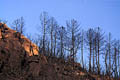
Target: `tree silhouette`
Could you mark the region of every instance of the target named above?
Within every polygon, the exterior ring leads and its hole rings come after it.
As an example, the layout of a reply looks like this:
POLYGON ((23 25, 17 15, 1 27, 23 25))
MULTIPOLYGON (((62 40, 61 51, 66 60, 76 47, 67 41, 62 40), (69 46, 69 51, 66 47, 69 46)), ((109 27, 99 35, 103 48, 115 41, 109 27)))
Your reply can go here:
POLYGON ((43 47, 42 46, 43 52, 45 55, 45 51, 46 45, 45 47, 46 34, 46 29, 48 28, 49 22, 49 17, 47 12, 42 12, 40 15, 40 19, 41 27, 39 28, 41 28, 43 32, 42 31, 43 38, 42 42, 43 41, 42 45, 43 47))
POLYGON ((74 68, 74 64, 77 52, 80 47, 80 44, 81 40, 80 42, 81 35, 80 28, 78 23, 77 20, 71 19, 73 20, 69 21, 66 22, 68 35, 69 40, 70 44, 69 42, 70 52, 70 58, 72 58, 73 66, 74 68))
POLYGON ((22 34, 26 33, 25 32, 25 22, 23 17, 21 17, 13 21, 12 26, 11 27, 18 32, 22 34))

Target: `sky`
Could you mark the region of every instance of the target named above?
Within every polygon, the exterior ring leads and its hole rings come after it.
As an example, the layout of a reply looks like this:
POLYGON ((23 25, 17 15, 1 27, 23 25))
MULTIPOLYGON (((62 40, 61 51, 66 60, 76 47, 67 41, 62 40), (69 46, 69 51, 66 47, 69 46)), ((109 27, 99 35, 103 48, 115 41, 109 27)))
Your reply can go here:
POLYGON ((120 26, 120 0, 0 0, 0 18, 4 19, 8 21, 8 26, 14 20, 22 16, 25 18, 26 26, 28 32, 36 32, 36 31, 35 27, 38 26, 40 22, 39 17, 41 12, 45 11, 49 13, 49 15, 55 17, 59 24, 65 26, 66 20, 74 19, 78 20, 78 21, 83 29, 86 29, 90 27, 98 27, 98 26, 102 28, 104 32, 109 33, 107 32, 111 32, 114 37, 116 38, 120 37, 120 30, 119 32, 120 26))
POLYGON ((8 21, 8 23, 6 24, 10 25, 13 21, 14 20, 23 16, 25 20, 27 31, 27 32, 31 33, 35 33, 37 32, 37 28, 36 27, 40 25, 40 22, 39 17, 41 12, 45 11, 49 13, 49 15, 55 17, 59 24, 60 25, 64 25, 65 27, 66 20, 70 20, 74 18, 75 19, 80 23, 80 25, 83 29, 87 29, 91 27, 101 27, 105 33, 111 32, 114 38, 120 39, 120 0, 0 0, 0 18, 8 21))

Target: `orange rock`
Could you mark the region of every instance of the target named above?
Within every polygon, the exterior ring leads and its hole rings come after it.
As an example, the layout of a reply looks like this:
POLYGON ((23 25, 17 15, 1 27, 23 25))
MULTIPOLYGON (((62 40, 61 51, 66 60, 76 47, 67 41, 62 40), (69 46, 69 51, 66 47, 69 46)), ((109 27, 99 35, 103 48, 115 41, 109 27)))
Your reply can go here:
MULTIPOLYGON (((20 36, 22 37, 20 38, 24 41, 22 45, 27 53, 28 53, 29 56, 38 55, 39 52, 38 51, 39 49, 37 45, 33 43, 23 35, 22 35, 19 33, 21 35, 17 35, 18 37, 17 38, 19 41, 19 36, 20 36)), ((4 35, 5 38, 13 39, 12 40, 16 38, 14 35, 16 32, 16 31, 9 28, 6 24, 0 23, 0 26, 4 25, 3 26, 3 28, 0 28, 0 34, 0 38, 2 38, 2 33, 4 35), (5 31, 5 33, 3 33, 1 31, 1 29, 4 29, 5 31)))

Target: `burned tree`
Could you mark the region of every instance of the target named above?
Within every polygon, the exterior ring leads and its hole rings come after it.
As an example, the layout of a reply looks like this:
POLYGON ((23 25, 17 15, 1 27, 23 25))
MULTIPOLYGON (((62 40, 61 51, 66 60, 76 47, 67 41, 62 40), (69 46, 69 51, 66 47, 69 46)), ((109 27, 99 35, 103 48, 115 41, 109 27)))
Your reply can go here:
POLYGON ((56 35, 57 25, 58 27, 57 22, 54 17, 51 17, 49 21, 49 25, 50 29, 49 27, 48 32, 49 32, 51 41, 50 40, 51 48, 50 52, 51 54, 49 55, 54 56, 55 56, 56 43, 56 35), (54 50, 54 55, 53 52, 53 48, 54 50))
POLYGON ((25 32, 25 22, 23 17, 21 17, 13 21, 12 26, 12 28, 21 34, 24 34, 25 32))
POLYGON ((40 19, 41 27, 40 27, 42 30, 43 39, 42 42, 43 40, 42 45, 43 52, 45 55, 45 51, 46 45, 45 47, 46 34, 46 30, 48 27, 49 21, 49 17, 47 12, 44 12, 40 14, 40 19))
POLYGON ((81 34, 79 25, 77 21, 73 19, 71 21, 67 21, 66 23, 67 27, 67 34, 68 36, 66 37, 70 38, 67 40, 69 40, 69 44, 68 44, 70 51, 69 49, 70 53, 70 59, 71 57, 73 64, 73 68, 74 66, 74 64, 77 52, 80 47, 80 43, 81 41, 80 40, 81 34))
POLYGON ((103 54, 104 42, 105 42, 104 39, 104 34, 100 28, 101 27, 97 27, 95 33, 96 40, 97 48, 97 71, 99 75, 100 73, 100 56, 102 52, 103 54))
POLYGON ((60 53, 59 56, 61 57, 59 58, 64 58, 64 47, 66 36, 66 31, 65 27, 61 26, 63 27, 59 27, 57 35, 58 45, 61 45, 59 46, 58 46, 60 50, 59 49, 60 53))
POLYGON ((84 31, 82 29, 81 38, 81 61, 83 69, 84 67, 84 55, 83 57, 84 49, 84 39, 85 41, 84 35, 84 31))
POLYGON ((112 75, 112 71, 113 63, 112 64, 113 60, 112 62, 112 56, 114 52, 115 49, 113 45, 114 40, 113 42, 111 34, 110 32, 109 34, 105 41, 105 45, 104 52, 105 50, 103 57, 104 55, 104 59, 106 71, 106 75, 108 75, 110 77, 112 75))
POLYGON ((91 61, 92 57, 93 50, 93 46, 94 42, 93 44, 94 37, 94 33, 95 34, 93 29, 92 28, 88 29, 88 31, 86 33, 86 40, 85 40, 89 50, 89 72, 91 72, 91 65, 92 59, 91 61))

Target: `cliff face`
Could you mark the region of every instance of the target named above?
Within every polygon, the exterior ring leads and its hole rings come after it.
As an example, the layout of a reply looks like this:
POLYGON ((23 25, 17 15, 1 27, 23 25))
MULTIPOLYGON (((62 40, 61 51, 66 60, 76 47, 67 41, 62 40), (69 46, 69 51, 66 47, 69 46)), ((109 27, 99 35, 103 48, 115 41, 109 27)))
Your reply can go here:
MULTIPOLYGON (((19 43, 18 46, 22 46, 27 53, 27 55, 31 56, 34 55, 38 55, 38 47, 34 44, 28 39, 24 36, 14 30, 10 29, 6 24, 0 23, 0 39, 2 39, 2 38, 8 41, 12 40, 10 41, 13 41, 8 43, 11 43, 7 45, 11 45, 14 44, 19 43)), ((18 45, 13 45, 14 47, 13 48, 17 46, 18 45)))
MULTIPOLYGON (((79 63, 75 63, 75 67, 73 70, 73 67, 71 63, 59 58, 53 57, 48 57, 43 55, 39 53, 38 52, 38 47, 34 44, 28 39, 24 36, 14 30, 10 29, 6 24, 0 23, 0 80, 95 80, 96 76, 97 75, 92 75, 86 72, 81 67, 79 63)), ((99 78, 99 80, 108 80, 104 78, 103 78, 99 78)))
POLYGON ((38 47, 34 44, 28 39, 24 36, 14 30, 10 29, 6 24, 0 23, 0 80, 26 80, 30 75, 37 76, 39 75, 40 69, 41 66, 47 63, 47 62, 46 58, 42 55, 39 55, 38 52, 38 47))

